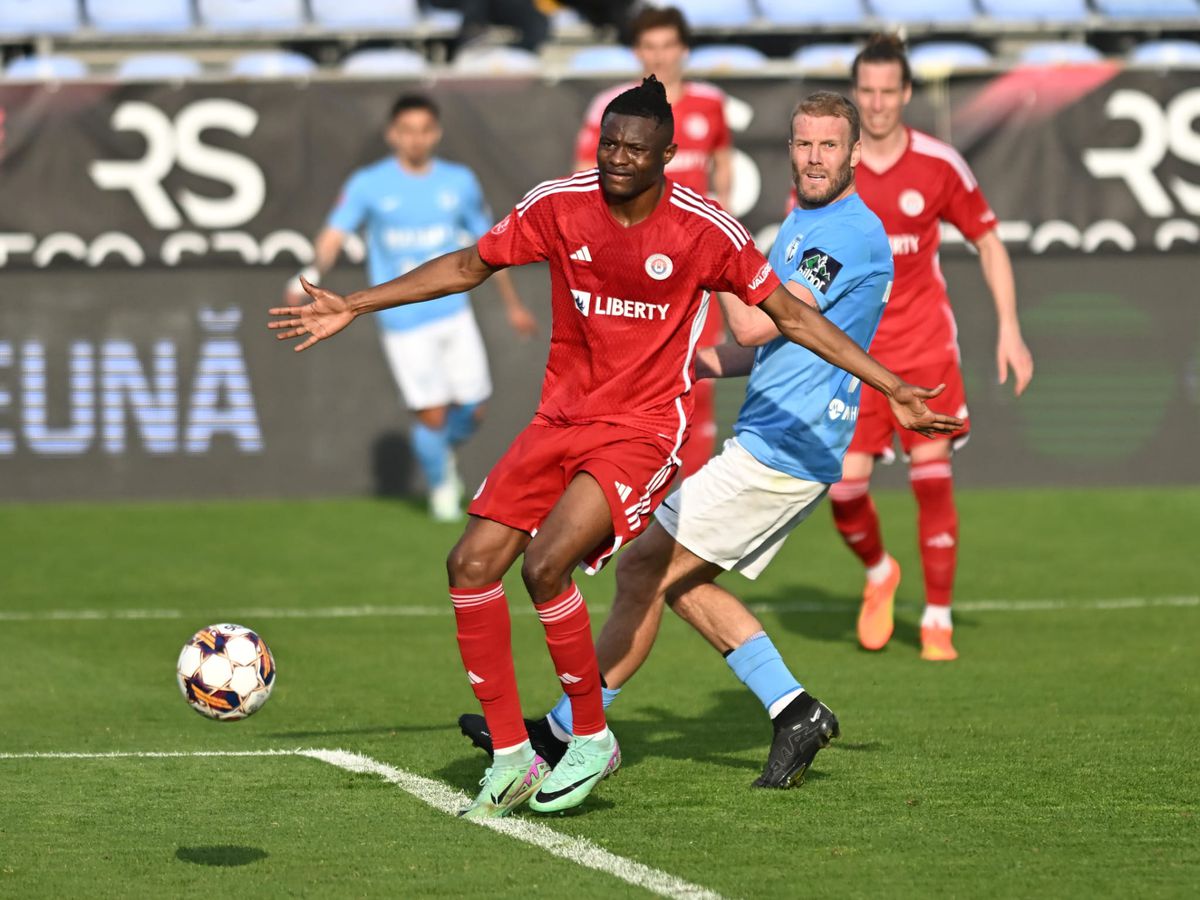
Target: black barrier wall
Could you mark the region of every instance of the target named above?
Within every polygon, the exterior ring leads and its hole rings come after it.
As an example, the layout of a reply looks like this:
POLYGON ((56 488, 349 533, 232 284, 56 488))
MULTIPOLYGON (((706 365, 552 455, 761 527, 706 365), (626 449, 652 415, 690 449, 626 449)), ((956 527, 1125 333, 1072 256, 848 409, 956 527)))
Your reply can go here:
MULTIPOLYGON (((279 301, 284 280, 309 258, 313 236, 350 169, 384 154, 378 131, 397 84, 331 82, 307 84, 208 84, 183 87, 86 84, 57 89, 0 85, 4 124, 0 165, 0 498, 17 499, 282 495, 404 491, 415 485, 403 434, 405 419, 369 320, 302 356, 277 345, 265 328, 265 308, 279 301)), ((914 123, 957 141, 989 194, 1016 262, 1023 321, 1039 367, 1032 389, 1020 402, 995 384, 994 317, 976 262, 950 242, 944 262, 959 320, 975 437, 955 467, 962 482, 976 485, 1194 482, 1200 423, 1200 322, 1196 294, 1200 201, 1200 89, 1193 78, 1123 73, 1106 65, 1053 86, 1032 69, 921 90, 911 110, 914 123)), ((445 109, 444 155, 475 167, 498 214, 536 182, 568 171, 574 130, 598 82, 539 83, 504 81, 439 83, 431 88, 445 109)), ((832 83, 749 80, 725 82, 740 155, 735 210, 766 241, 787 203, 786 121, 797 96, 832 83)), ((474 298, 498 386, 487 424, 462 458, 467 478, 479 479, 535 408, 546 341, 521 344, 507 329, 492 289, 487 285, 474 298)), ((518 271, 519 287, 546 324, 550 312, 544 270, 518 271)), ((354 246, 331 284, 353 289, 363 280, 354 246)), ((725 409, 738 388, 724 385, 725 409)))

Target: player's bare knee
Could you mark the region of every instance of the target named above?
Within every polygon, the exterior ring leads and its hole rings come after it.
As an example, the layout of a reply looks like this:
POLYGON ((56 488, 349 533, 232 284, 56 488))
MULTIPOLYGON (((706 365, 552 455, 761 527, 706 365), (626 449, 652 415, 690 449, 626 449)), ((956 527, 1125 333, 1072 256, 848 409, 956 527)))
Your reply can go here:
POLYGON ((553 556, 531 546, 525 555, 521 570, 522 578, 531 597, 535 603, 543 603, 562 593, 569 586, 571 569, 553 556))
POLYGON ((450 585, 459 588, 480 587, 492 584, 502 577, 504 569, 488 554, 464 540, 460 540, 450 552, 446 560, 447 572, 450 585))

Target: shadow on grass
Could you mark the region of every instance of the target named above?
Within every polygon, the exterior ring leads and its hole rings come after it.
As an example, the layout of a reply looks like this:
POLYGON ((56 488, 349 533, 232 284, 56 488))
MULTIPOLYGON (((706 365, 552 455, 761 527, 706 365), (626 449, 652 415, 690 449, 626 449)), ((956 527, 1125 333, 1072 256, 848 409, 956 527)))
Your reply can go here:
POLYGON ((216 846, 179 847, 175 855, 180 861, 200 865, 219 867, 233 867, 247 865, 266 858, 269 854, 261 848, 233 845, 214 845, 216 846))
MULTIPOLYGON (((747 691, 731 688, 711 695, 708 707, 697 716, 682 716, 676 711, 663 707, 625 705, 614 721, 613 727, 621 742, 624 768, 634 768, 644 760, 663 759, 712 764, 745 772, 751 780, 760 772, 771 742, 772 729, 761 707, 747 691)), ((436 773, 438 777, 469 792, 473 791, 489 761, 483 751, 469 751, 464 738, 464 755, 446 764, 436 773)), ((884 749, 884 744, 877 742, 847 744, 834 743, 833 749, 843 746, 854 751, 872 752, 884 749)), ((818 770, 807 773, 806 779, 819 780, 828 776, 818 770)))
MULTIPOLYGON (((857 643, 856 623, 860 602, 860 597, 835 594, 807 585, 796 585, 785 588, 765 597, 757 596, 753 602, 775 607, 773 613, 787 631, 809 639, 853 645, 857 643)), ((921 606, 910 602, 898 606, 893 636, 888 646, 897 645, 919 650, 921 606)), ((955 614, 955 625, 971 628, 977 625, 975 618, 969 614, 955 614)), ((874 655, 875 651, 862 651, 865 656, 874 655)))

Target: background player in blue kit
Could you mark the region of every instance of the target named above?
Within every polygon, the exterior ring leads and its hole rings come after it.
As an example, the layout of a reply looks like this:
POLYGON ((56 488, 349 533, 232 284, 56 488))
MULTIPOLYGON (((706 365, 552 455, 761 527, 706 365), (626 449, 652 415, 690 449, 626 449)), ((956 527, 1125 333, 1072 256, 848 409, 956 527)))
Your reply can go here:
MULTIPOLYGON (((389 281, 440 255, 474 243, 494 225, 477 178, 469 168, 433 156, 442 134, 437 106, 422 95, 404 95, 396 101, 384 136, 394 154, 351 174, 323 231, 317 236, 314 266, 301 273, 314 285, 335 263, 348 234, 366 228, 368 276, 372 285, 389 281)), ((412 412, 411 444, 428 486, 430 514, 440 522, 461 519, 462 487, 454 463, 453 449, 476 430, 491 388, 486 352, 466 293, 459 293, 426 303, 397 307, 377 315, 385 354, 406 405, 412 412)), ((519 336, 536 335, 537 322, 521 301, 507 272, 500 271, 495 278, 510 324, 519 336)), ((287 288, 287 305, 308 302, 297 277, 287 288)))
MULTIPOLYGON (((653 526, 619 558, 615 602, 596 644, 606 706, 646 659, 656 637, 665 601, 723 654, 732 670, 760 699, 773 721, 775 736, 758 786, 787 788, 798 782, 820 748, 838 735, 838 721, 829 708, 808 694, 788 669, 758 620, 735 596, 713 582, 724 571, 735 570, 752 579, 763 571, 794 527, 807 518, 841 475, 842 460, 853 434, 861 389, 859 380, 800 346, 788 346, 769 317, 756 308, 725 304, 726 319, 738 344, 705 348, 698 356, 697 374, 717 377, 751 375, 733 440, 659 506, 653 526)), ((800 205, 784 222, 768 261, 796 300, 813 305, 865 349, 876 331, 891 289, 894 263, 883 225, 855 193, 854 173, 860 154, 858 110, 847 99, 830 92, 816 92, 799 104, 792 116, 791 159, 800 205)), ((560 702, 545 719, 528 725, 535 748, 548 761, 560 754, 571 731, 570 704, 560 702)), ((459 726, 480 747, 488 748, 480 717, 463 716, 459 726)))

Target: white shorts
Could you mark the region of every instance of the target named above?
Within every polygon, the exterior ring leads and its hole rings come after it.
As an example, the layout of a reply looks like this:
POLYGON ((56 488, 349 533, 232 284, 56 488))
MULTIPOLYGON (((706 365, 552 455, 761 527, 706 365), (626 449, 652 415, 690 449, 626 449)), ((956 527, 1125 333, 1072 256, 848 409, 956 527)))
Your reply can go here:
POLYGON ((773 469, 758 461, 733 438, 725 442, 723 451, 690 477, 660 505, 655 514, 658 521, 678 543, 697 556, 727 570, 736 570, 751 579, 757 578, 781 547, 787 535, 811 513, 830 488, 827 484, 800 479, 773 469))
POLYGON ((409 409, 421 410, 451 405, 463 405, 481 402, 489 397, 492 391, 486 352, 473 312, 468 310, 407 330, 381 332, 383 349, 394 378, 409 409))

